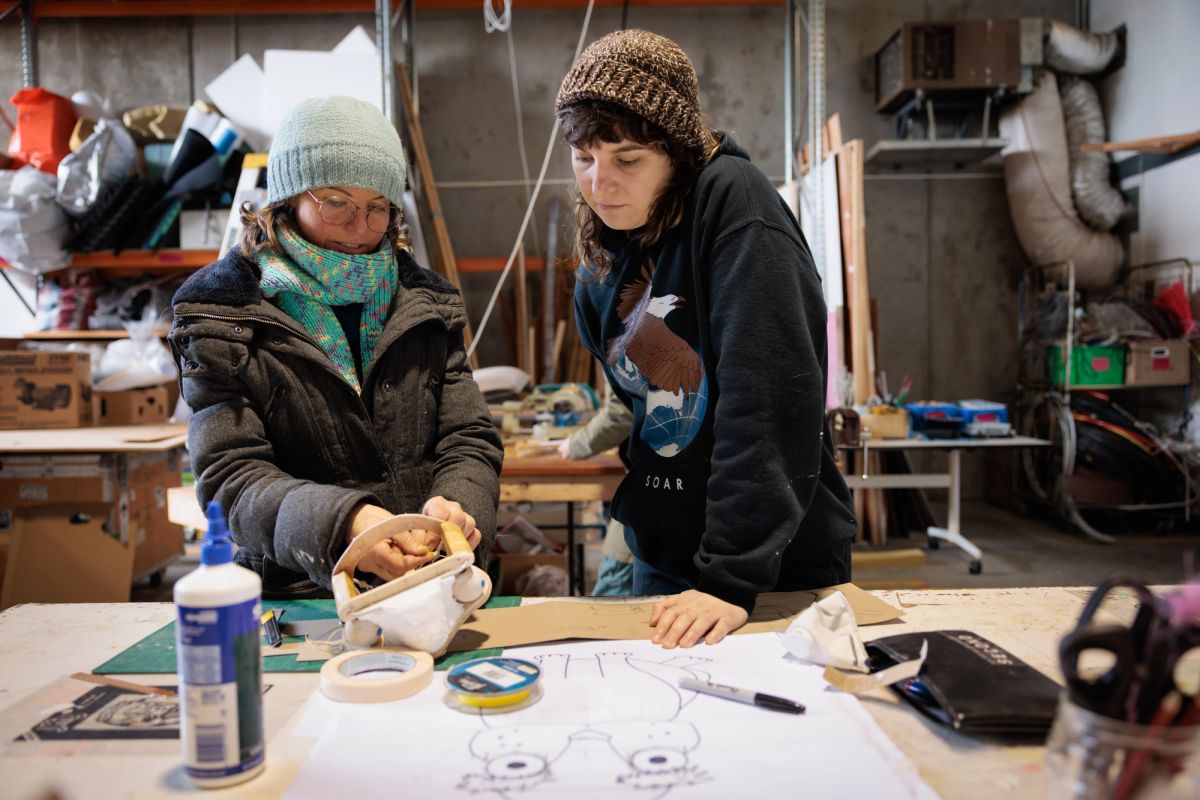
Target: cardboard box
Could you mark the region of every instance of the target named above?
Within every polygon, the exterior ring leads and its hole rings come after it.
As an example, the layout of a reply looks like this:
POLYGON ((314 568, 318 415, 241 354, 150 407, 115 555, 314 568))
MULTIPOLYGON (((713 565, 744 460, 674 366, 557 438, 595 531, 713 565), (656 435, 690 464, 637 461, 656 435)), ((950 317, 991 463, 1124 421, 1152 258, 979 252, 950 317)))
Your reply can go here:
POLYGON ((77 503, 68 505, 27 508, 10 517, 13 526, 12 539, 0 592, 0 609, 21 603, 82 602, 121 602, 129 600, 134 548, 118 541, 114 534, 116 506, 102 503, 77 503))
POLYGON ((1185 340, 1152 340, 1129 342, 1125 377, 1126 385, 1155 386, 1179 386, 1188 385, 1190 381, 1190 350, 1185 340))
MULTIPOLYGON (((35 509, 58 509, 81 503, 93 504, 109 509, 109 530, 121 545, 129 544, 135 555, 127 581, 154 572, 183 550, 183 528, 168 521, 167 489, 181 484, 178 451, 172 452, 125 454, 94 454, 18 455, 0 456, 0 520, 15 520, 35 509)), ((44 566, 34 566, 35 571, 44 570, 44 566)))
POLYGON ((152 574, 160 569, 184 551, 183 527, 170 521, 167 500, 168 489, 180 485, 181 481, 177 462, 172 470, 171 462, 158 459, 149 469, 138 472, 130 491, 130 520, 135 546, 135 555, 133 565, 133 580, 152 574))
POLYGON ((0 353, 0 429, 47 428, 66 428, 90 426, 93 420, 90 355, 82 353, 8 350, 0 353))
POLYGON ((871 439, 903 439, 909 436, 909 414, 903 409, 886 406, 886 410, 860 407, 858 411, 860 424, 864 437, 871 439))
POLYGON ((167 422, 170 413, 168 388, 164 385, 153 387, 111 392, 95 392, 95 416, 96 424, 101 426, 147 424, 158 424, 167 422))
POLYGON ((0 455, 0 509, 26 508, 36 506, 69 504, 73 502, 115 503, 147 472, 155 473, 155 462, 166 462, 167 454, 49 454, 45 455, 19 454, 15 455, 0 455))

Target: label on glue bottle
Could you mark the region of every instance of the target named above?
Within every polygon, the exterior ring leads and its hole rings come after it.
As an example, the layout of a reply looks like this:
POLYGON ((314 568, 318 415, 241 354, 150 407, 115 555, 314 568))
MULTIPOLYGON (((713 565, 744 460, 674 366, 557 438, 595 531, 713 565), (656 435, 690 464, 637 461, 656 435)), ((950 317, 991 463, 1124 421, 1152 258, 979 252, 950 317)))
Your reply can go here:
POLYGON ((178 606, 177 639, 180 672, 181 724, 185 772, 191 779, 228 779, 258 769, 263 763, 265 754, 261 694, 260 601, 256 598, 231 605, 212 607, 178 606))

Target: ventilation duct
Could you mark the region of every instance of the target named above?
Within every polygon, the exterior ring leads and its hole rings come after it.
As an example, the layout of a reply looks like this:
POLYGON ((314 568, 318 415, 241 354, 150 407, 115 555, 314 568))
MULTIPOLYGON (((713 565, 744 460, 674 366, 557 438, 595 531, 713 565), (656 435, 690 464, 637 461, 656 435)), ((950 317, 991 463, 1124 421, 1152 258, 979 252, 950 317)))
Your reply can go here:
POLYGON ((1067 140, 1071 188, 1079 214, 1087 224, 1102 231, 1110 230, 1125 212, 1126 204, 1122 195, 1110 182, 1110 154, 1103 152, 1084 152, 1081 146, 1086 143, 1101 143, 1106 141, 1105 125, 1102 108, 1095 87, 1086 79, 1072 77, 1064 79, 1061 90, 1061 96, 1067 140))
POLYGON ((1077 284, 1082 288, 1098 289, 1113 285, 1125 257, 1119 239, 1111 234, 1093 230, 1081 221, 1072 197, 1068 148, 1062 104, 1054 75, 1047 71, 1038 77, 1034 91, 1019 102, 1008 107, 1000 116, 1000 134, 1009 141, 1002 152, 1011 214, 1018 240, 1033 264, 1048 264, 1070 260, 1074 263, 1077 284))
POLYGON ((1051 20, 1046 23, 1044 50, 1045 64, 1057 71, 1078 75, 1084 75, 1098 73, 1108 66, 1120 47, 1120 42, 1116 33, 1095 33, 1081 30, 1061 22, 1051 20))

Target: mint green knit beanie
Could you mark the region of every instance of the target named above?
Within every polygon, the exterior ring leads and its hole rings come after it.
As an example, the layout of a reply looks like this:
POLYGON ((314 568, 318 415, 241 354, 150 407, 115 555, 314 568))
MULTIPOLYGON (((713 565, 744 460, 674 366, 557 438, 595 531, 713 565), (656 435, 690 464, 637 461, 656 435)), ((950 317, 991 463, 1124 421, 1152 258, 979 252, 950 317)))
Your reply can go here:
POLYGON ((398 207, 402 207, 406 176, 406 165, 402 143, 396 129, 375 107, 364 101, 348 97, 335 96, 307 99, 292 107, 284 116, 270 148, 268 160, 268 203, 286 200, 311 189, 330 186, 346 186, 375 190, 398 207))

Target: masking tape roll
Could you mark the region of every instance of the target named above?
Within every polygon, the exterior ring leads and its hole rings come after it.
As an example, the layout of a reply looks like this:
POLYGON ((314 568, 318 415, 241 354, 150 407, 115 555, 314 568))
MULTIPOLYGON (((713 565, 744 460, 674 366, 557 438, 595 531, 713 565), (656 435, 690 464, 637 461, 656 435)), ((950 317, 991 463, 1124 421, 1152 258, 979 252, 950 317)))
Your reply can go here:
POLYGON ((326 662, 321 669, 321 692, 334 701, 354 703, 390 702, 413 695, 432 683, 433 658, 424 651, 384 648, 343 653, 326 662))

